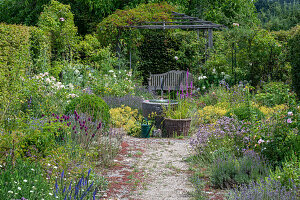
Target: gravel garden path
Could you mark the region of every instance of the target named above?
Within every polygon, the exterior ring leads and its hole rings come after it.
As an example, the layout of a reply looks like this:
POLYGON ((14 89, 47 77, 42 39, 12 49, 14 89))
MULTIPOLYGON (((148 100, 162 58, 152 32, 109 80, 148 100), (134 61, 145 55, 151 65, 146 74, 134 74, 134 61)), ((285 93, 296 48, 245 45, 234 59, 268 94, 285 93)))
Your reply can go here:
POLYGON ((115 159, 114 166, 112 167, 104 173, 109 178, 109 189, 104 192, 104 199, 122 199, 159 200, 186 200, 192 198, 191 193, 194 190, 192 185, 189 181, 190 172, 188 164, 183 160, 189 156, 188 144, 188 140, 184 140, 160 138, 151 138, 145 139, 126 136, 122 144, 122 148, 119 156, 115 159))

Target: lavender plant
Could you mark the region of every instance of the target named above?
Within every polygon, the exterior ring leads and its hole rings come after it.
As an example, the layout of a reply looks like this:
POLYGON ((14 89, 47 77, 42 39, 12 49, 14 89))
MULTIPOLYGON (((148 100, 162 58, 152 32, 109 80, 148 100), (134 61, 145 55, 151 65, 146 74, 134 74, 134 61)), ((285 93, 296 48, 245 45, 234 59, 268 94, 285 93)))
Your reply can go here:
POLYGON ((297 196, 299 192, 299 188, 298 188, 294 185, 292 189, 288 190, 278 181, 269 178, 265 180, 261 180, 257 182, 251 182, 251 183, 247 185, 243 185, 235 188, 230 192, 229 197, 230 200, 246 200, 244 199, 251 200, 294 200, 299 199, 299 196, 297 196))
MULTIPOLYGON (((236 154, 240 154, 244 149, 241 149, 239 144, 244 135, 249 131, 249 128, 243 123, 235 119, 227 117, 222 117, 213 124, 202 124, 199 129, 197 133, 190 139, 190 144, 192 147, 198 154, 203 155, 208 152, 212 152, 216 150, 220 147, 227 147, 232 150, 236 152, 236 154)), ((207 159, 210 159, 211 156, 208 155, 207 159)))
POLYGON ((67 200, 67 199, 72 200, 70 199, 79 200, 89 200, 93 199, 94 200, 96 199, 96 195, 99 190, 98 186, 96 185, 95 181, 91 181, 90 178, 91 169, 90 168, 86 177, 82 176, 75 184, 72 184, 72 180, 70 183, 65 183, 64 178, 65 175, 63 170, 62 172, 59 179, 56 180, 54 188, 53 195, 56 199, 67 200))
POLYGON ((230 188, 235 185, 246 184, 253 180, 257 180, 260 178, 265 177, 269 174, 269 169, 267 163, 257 154, 253 151, 246 151, 242 157, 236 157, 228 153, 221 155, 214 161, 212 165, 211 180, 212 184, 219 188, 230 188))

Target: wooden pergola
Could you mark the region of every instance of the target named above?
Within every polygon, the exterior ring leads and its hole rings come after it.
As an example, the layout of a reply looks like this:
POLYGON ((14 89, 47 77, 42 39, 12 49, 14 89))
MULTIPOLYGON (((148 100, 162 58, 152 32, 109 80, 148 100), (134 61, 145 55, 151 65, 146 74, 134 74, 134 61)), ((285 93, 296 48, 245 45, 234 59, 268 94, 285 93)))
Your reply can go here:
MULTIPOLYGON (((218 29, 227 28, 223 25, 216 24, 210 21, 206 21, 198 18, 196 17, 192 17, 182 13, 172 12, 171 14, 172 16, 170 21, 166 21, 144 22, 140 22, 139 24, 135 25, 122 26, 119 28, 123 28, 146 29, 163 29, 161 30, 170 29, 175 29, 192 30, 196 30, 198 35, 198 41, 199 39, 199 34, 200 30, 204 30, 204 36, 206 39, 206 43, 205 48, 206 60, 209 56, 209 52, 211 51, 209 50, 213 48, 213 29, 218 29)), ((130 69, 131 67, 131 51, 130 53, 130 69)))

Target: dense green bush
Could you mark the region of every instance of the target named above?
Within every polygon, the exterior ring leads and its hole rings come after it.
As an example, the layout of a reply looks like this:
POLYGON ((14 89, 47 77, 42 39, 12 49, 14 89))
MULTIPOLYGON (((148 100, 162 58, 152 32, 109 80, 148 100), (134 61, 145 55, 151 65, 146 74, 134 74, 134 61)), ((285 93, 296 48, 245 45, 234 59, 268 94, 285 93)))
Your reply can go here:
POLYGON ((211 56, 212 59, 208 60, 203 67, 208 72, 203 75, 212 74, 210 71, 214 69, 219 73, 223 72, 230 77, 232 83, 237 83, 246 80, 251 83, 252 87, 259 84, 261 80, 266 81, 270 79, 274 80, 279 80, 286 81, 289 77, 289 68, 285 58, 285 53, 281 50, 285 48, 280 42, 275 40, 274 36, 269 32, 265 30, 257 28, 248 28, 240 26, 236 26, 235 28, 225 30, 221 33, 214 33, 214 51, 211 56))
POLYGON ((300 95, 300 61, 300 44, 299 46, 300 40, 300 26, 296 26, 292 31, 292 36, 288 43, 289 46, 290 60, 292 67, 292 78, 293 88, 297 94, 299 99, 300 95))
POLYGON ((40 73, 49 71, 49 70, 51 63, 51 38, 49 33, 42 30, 36 27, 31 27, 30 30, 30 45, 32 64, 33 64, 30 69, 31 69, 31 73, 40 73))
POLYGON ((270 83, 263 84, 261 90, 258 90, 258 92, 255 96, 255 99, 261 104, 270 107, 277 105, 288 103, 290 98, 293 98, 291 94, 290 96, 290 90, 289 88, 290 86, 281 82, 268 82, 270 83))
POLYGON ((299 180, 300 174, 300 157, 293 154, 292 153, 288 159, 287 157, 285 161, 282 165, 282 167, 276 167, 275 172, 271 171, 270 177, 281 182, 281 184, 288 188, 292 188, 294 183, 299 189, 300 185, 300 178, 299 180), (292 179, 293 181, 293 182, 291 181, 292 179))
POLYGON ((74 17, 71 11, 70 5, 65 5, 57 1, 52 0, 49 5, 45 6, 44 9, 39 18, 38 27, 42 30, 50 33, 51 41, 52 59, 57 60, 65 60, 72 61, 78 40, 77 33, 77 29, 74 23, 74 17))
POLYGON ((250 105, 244 104, 240 104, 239 106, 232 109, 228 112, 227 111, 226 116, 230 117, 232 116, 236 116, 238 120, 247 120, 249 121, 253 119, 259 120, 263 118, 264 116, 264 114, 256 107, 254 107, 250 105))
POLYGON ((0 123, 6 123, 10 120, 14 119, 19 111, 20 100, 19 102, 18 99, 20 96, 21 81, 21 77, 25 76, 26 69, 28 69, 31 64, 30 53, 30 29, 29 27, 13 25, 7 25, 0 22, 0 123))
POLYGON ((70 103, 67 106, 65 112, 67 114, 73 114, 75 110, 79 113, 85 113, 91 116, 95 119, 100 120, 106 125, 107 125, 110 120, 109 107, 105 102, 104 100, 97 96, 92 94, 84 94, 76 98, 72 99, 70 103))

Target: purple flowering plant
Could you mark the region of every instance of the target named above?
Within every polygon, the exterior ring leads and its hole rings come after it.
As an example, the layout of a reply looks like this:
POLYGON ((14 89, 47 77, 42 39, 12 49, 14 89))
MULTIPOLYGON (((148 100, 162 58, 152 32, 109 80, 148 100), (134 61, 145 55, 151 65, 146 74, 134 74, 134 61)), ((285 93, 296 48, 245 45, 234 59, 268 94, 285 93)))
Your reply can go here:
POLYGON ((91 200, 91 199, 95 200, 96 198, 96 194, 97 194, 99 190, 98 186, 95 181, 91 180, 90 172, 91 174, 91 170, 90 168, 86 177, 84 175, 83 176, 73 183, 71 180, 70 183, 65 183, 64 179, 66 175, 63 170, 59 178, 57 179, 56 180, 53 193, 55 198, 67 200, 71 199, 78 200, 91 200))

